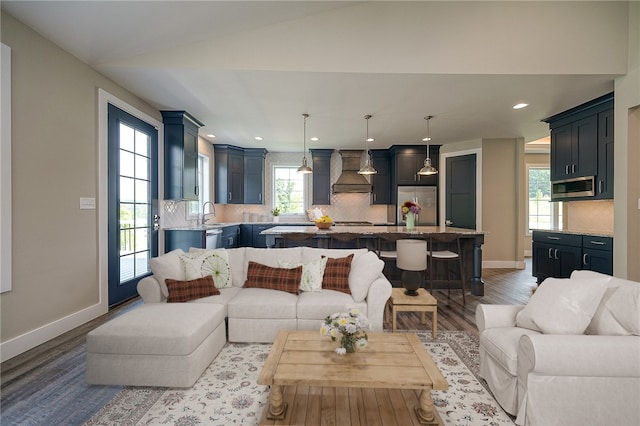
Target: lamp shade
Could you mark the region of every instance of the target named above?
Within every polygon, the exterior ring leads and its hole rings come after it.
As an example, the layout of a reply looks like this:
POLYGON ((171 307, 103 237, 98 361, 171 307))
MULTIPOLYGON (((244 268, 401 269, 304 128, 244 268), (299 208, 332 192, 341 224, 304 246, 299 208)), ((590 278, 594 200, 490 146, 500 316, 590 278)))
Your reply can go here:
POLYGON ((396 241, 397 261, 397 267, 400 269, 410 271, 422 271, 427 269, 427 243, 425 240, 409 239, 405 239, 396 241))

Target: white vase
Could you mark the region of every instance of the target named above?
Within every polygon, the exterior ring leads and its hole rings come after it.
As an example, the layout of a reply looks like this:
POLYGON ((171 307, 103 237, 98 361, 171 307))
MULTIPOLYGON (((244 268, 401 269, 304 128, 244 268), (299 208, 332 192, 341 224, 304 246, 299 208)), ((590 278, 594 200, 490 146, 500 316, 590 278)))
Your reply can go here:
POLYGON ((278 223, 279 221, 279 216, 273 216, 273 223, 278 223))

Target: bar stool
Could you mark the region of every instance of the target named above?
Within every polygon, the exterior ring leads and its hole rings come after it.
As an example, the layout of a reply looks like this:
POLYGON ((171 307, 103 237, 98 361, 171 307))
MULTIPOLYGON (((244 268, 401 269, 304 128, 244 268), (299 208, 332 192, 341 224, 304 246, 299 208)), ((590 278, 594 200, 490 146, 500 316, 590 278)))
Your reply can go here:
POLYGON ((417 290, 422 287, 424 279, 424 272, 427 268, 427 241, 415 239, 402 239, 397 241, 397 267, 402 270, 401 280, 402 284, 405 289, 405 294, 409 296, 418 296, 417 290))
POLYGON ((430 291, 433 295, 433 282, 434 262, 446 262, 447 272, 447 280, 436 280, 439 282, 447 282, 447 291, 448 299, 450 296, 451 284, 457 280, 451 280, 451 270, 449 266, 450 262, 457 262, 459 273, 462 292, 463 305, 466 305, 465 294, 466 282, 464 274, 460 239, 459 234, 453 233, 434 233, 429 237, 429 241, 427 255, 429 262, 428 266, 430 291))

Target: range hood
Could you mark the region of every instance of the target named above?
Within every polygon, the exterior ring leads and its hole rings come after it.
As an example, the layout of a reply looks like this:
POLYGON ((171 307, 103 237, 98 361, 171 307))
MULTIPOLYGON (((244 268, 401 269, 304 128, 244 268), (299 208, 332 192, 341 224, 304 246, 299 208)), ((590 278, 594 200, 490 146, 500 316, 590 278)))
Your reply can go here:
POLYGON ((342 173, 333 185, 333 193, 368 193, 372 192, 372 186, 364 176, 357 173, 361 166, 361 158, 364 151, 362 150, 339 150, 342 160, 342 173))

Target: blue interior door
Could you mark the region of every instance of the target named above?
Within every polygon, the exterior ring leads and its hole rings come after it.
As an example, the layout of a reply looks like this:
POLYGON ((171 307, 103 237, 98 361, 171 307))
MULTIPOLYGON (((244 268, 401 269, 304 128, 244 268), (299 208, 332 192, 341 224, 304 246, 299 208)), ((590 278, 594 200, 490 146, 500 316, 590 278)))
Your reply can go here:
POLYGON ((446 158, 446 188, 445 192, 446 206, 446 225, 459 228, 472 229, 476 229, 476 154, 469 154, 460 156, 450 157, 446 158))
POLYGON ((155 127, 109 104, 108 117, 109 124, 108 129, 109 150, 108 167, 108 237, 109 305, 113 306, 137 295, 136 285, 140 279, 150 274, 150 258, 158 255, 158 230, 159 224, 158 205, 157 160, 158 133, 155 127))

